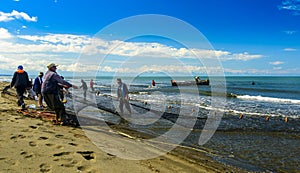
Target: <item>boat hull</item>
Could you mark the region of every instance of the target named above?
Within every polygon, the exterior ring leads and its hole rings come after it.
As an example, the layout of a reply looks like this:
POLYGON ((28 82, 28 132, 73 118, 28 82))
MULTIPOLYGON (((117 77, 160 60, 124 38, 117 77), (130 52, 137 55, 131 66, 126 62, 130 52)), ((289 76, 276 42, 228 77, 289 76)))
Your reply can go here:
POLYGON ((202 80, 197 82, 195 81, 185 81, 179 82, 171 81, 172 86, 183 86, 198 85, 209 85, 209 80, 202 80))

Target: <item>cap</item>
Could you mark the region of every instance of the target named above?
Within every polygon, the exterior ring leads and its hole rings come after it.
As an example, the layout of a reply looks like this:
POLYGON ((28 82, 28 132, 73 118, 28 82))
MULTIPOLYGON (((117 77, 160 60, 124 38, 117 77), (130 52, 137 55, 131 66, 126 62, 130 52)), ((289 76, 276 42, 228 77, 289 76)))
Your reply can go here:
POLYGON ((38 76, 43 76, 44 75, 43 72, 39 72, 38 76))
POLYGON ((18 69, 23 70, 23 66, 21 64, 20 66, 19 64, 18 69))
POLYGON ((47 66, 47 68, 57 67, 58 65, 53 63, 49 63, 47 66))

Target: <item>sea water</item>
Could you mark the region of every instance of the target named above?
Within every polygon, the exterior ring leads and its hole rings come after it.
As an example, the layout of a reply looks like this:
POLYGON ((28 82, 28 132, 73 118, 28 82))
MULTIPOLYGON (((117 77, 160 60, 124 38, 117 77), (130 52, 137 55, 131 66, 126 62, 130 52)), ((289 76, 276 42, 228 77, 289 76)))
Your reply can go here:
MULTIPOLYGON (((225 77, 225 91, 227 95, 224 110, 226 112, 240 113, 250 115, 267 116, 281 116, 295 118, 300 118, 300 77, 278 77, 260 76, 256 77, 244 76, 240 77, 234 76, 225 77)), ((135 77, 132 81, 132 77, 122 77, 123 81, 127 84, 130 91, 130 96, 132 100, 136 100, 145 101, 149 103, 156 103, 160 102, 175 103, 173 106, 177 106, 176 101, 182 108, 182 105, 191 105, 200 107, 210 109, 211 95, 211 86, 202 85, 198 87, 194 86, 183 86, 179 88, 171 86, 170 80, 173 78, 169 77, 135 77), (156 81, 156 86, 152 88, 151 83, 152 79, 156 81)), ((112 77, 98 77, 93 81, 96 83, 95 88, 102 93, 116 95, 116 83, 112 77)), ((189 81, 194 80, 190 77, 177 77, 176 79, 183 81, 189 81)), ((85 78, 88 83, 90 78, 85 78)))
MULTIPOLYGON (((299 121, 300 115, 300 77, 294 76, 289 77, 269 76, 231 76, 225 77, 223 88, 226 94, 222 96, 214 95, 211 85, 173 87, 169 81, 174 78, 167 76, 151 77, 147 76, 139 77, 121 77, 123 82, 127 84, 130 92, 131 103, 137 105, 162 112, 166 112, 174 114, 180 114, 187 117, 179 123, 184 127, 188 127, 191 124, 189 115, 194 111, 198 113, 199 121, 195 122, 194 129, 189 136, 182 144, 188 146, 202 149, 206 151, 217 160, 226 164, 237 166, 250 171, 283 172, 295 172, 300 171, 300 152, 299 148, 300 144, 300 125, 299 121), (205 145, 199 146, 198 139, 206 119, 215 108, 212 104, 212 97, 220 97, 223 105, 222 109, 217 109, 223 113, 223 117, 217 131, 211 139, 205 145), (151 84, 151 80, 155 80, 156 86, 152 88, 151 84), (287 116, 288 123, 284 121, 287 116), (268 122, 265 117, 269 117, 268 122)), ((96 104, 118 110, 117 105, 113 105, 111 101, 105 95, 116 97, 117 84, 114 77, 101 76, 93 77, 88 77, 66 77, 70 82, 80 85, 80 79, 84 79, 88 84, 90 79, 93 79, 95 83, 95 90, 101 92, 96 97, 96 104)), ((176 123, 176 118, 164 116, 160 122, 146 125, 130 124, 131 127, 158 136, 165 133, 172 124, 176 123)), ((107 121, 117 121, 118 117, 110 114, 98 114, 92 109, 89 116, 104 119, 107 121)), ((176 81, 192 81, 194 77, 176 77, 176 81)), ((148 113, 133 106, 131 107, 142 116, 148 113)), ((10 77, 4 75, 1 81, 9 81, 10 77)), ((81 90, 74 91, 74 94, 81 95, 81 90)), ((94 97, 94 93, 89 93, 88 96, 92 94, 94 97)))
MULTIPOLYGON (((222 111, 224 115, 216 133, 205 145, 201 146, 198 143, 199 136, 205 122, 201 121, 195 122, 194 129, 186 140, 181 144, 205 150, 217 160, 223 163, 239 167, 251 171, 289 172, 300 171, 300 168, 296 165, 300 165, 300 125, 299 121, 300 115, 300 77, 242 76, 230 76, 225 78, 225 84, 221 85, 226 93, 221 100, 225 102, 224 107, 217 111, 222 111), (289 123, 285 122, 285 117, 288 117, 289 123), (266 116, 271 119, 266 121, 266 116), (240 119, 241 114, 244 118, 240 119)), ((212 103, 212 99, 213 93, 211 85, 173 87, 169 81, 174 78, 168 76, 158 77, 121 77, 123 82, 127 84, 130 92, 131 103, 146 107, 151 109, 169 113, 180 114, 186 117, 185 121, 181 121, 179 125, 189 128, 191 118, 189 117, 194 109, 198 114, 198 118, 205 118, 209 115, 210 111, 215 109, 212 103), (155 80, 156 86, 151 86, 151 80, 155 80)), ((149 125, 137 125, 133 123, 129 126, 133 128, 158 136, 167 132, 173 123, 177 123, 176 118, 164 116, 163 121, 149 125)), ((95 88, 102 94, 116 96, 117 85, 114 77, 103 77, 100 76, 93 80, 96 82, 95 88)), ((194 77, 176 77, 176 81, 192 81, 194 77)), ((105 105, 105 101, 101 100, 99 95, 98 102, 105 105)), ((118 109, 116 104, 110 109, 118 109)), ((141 117, 145 112, 139 111, 141 117)), ((133 105, 132 108, 139 112, 133 105)), ((106 104, 109 108, 112 104, 106 104)))

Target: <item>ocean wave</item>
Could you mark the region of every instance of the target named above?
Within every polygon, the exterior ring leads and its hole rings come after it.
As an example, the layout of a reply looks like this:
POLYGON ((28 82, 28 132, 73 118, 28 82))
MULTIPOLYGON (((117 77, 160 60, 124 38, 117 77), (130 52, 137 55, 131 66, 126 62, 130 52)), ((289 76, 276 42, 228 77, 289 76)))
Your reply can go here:
POLYGON ((292 99, 277 98, 271 97, 255 96, 245 95, 241 95, 239 96, 235 96, 239 99, 248 100, 255 100, 269 102, 283 103, 287 103, 300 104, 300 100, 292 99))

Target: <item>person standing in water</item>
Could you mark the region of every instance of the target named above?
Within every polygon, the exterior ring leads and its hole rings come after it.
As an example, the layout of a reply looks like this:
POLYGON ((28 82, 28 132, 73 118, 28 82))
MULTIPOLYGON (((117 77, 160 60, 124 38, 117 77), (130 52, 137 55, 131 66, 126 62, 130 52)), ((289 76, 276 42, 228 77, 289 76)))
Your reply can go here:
POLYGON ((154 80, 152 80, 152 86, 153 88, 156 84, 154 80))
POLYGON ((131 109, 129 103, 129 97, 128 93, 129 93, 127 86, 124 82, 123 84, 122 81, 119 77, 117 80, 118 87, 117 94, 117 95, 119 99, 119 105, 120 113, 123 114, 123 109, 124 103, 127 110, 128 110, 129 114, 131 114, 131 109))
POLYGON ((94 83, 92 78, 90 81, 90 87, 92 91, 93 93, 94 91, 94 83))
POLYGON ((83 89, 83 94, 85 101, 86 99, 86 93, 88 88, 86 82, 82 79, 81 78, 81 83, 82 83, 80 87, 81 88, 83 89))

